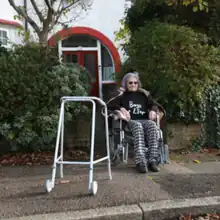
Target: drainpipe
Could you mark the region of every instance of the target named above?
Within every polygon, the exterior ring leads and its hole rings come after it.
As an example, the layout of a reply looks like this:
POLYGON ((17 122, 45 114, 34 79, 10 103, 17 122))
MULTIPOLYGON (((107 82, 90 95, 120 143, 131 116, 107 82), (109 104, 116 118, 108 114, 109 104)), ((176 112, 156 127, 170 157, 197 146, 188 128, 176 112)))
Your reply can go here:
MULTIPOLYGON (((25 20, 25 32, 29 31, 28 30, 28 23, 26 18, 25 20)), ((24 0, 24 9, 27 14, 27 0, 24 0)))

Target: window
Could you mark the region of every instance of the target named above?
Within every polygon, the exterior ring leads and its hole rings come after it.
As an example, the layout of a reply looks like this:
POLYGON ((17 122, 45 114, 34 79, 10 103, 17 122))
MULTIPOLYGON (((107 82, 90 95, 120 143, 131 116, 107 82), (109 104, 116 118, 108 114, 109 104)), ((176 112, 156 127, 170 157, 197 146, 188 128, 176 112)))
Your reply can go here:
POLYGON ((0 31, 0 41, 2 45, 7 45, 8 38, 7 37, 7 31, 1 30, 0 31))
POLYGON ((97 40, 89 36, 85 35, 74 35, 70 37, 63 40, 62 41, 62 47, 80 47, 78 46, 85 47, 97 47, 97 40))
POLYGON ((114 69, 114 65, 113 64, 112 59, 107 49, 102 45, 101 49, 102 53, 102 64, 103 68, 102 71, 103 73, 102 80, 107 82, 108 81, 115 81, 114 69))

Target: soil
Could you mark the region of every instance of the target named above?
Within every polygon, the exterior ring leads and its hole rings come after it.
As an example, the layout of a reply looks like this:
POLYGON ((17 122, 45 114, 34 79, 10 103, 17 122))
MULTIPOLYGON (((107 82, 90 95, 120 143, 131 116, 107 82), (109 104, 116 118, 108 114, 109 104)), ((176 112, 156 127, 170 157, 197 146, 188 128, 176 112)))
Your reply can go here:
MULTIPOLYGON (((51 164, 53 163, 54 153, 55 152, 43 152, 23 153, 25 152, 20 153, 16 153, 6 154, 2 156, 0 156, 0 166, 10 166, 29 165, 27 166, 36 165, 46 165, 51 164)), ((220 161, 220 149, 206 148, 205 148, 197 152, 193 152, 189 149, 185 149, 173 151, 170 152, 169 156, 170 160, 174 161, 178 163, 202 162, 215 161, 220 161)), ((90 156, 90 154, 89 150, 83 149, 82 150, 78 149, 74 149, 74 150, 66 152, 64 156, 64 160, 79 161, 89 160, 90 156)), ((99 153, 95 155, 95 159, 101 158, 99 153)))
POLYGON ((206 148, 203 149, 199 150, 198 152, 194 152, 190 149, 184 149, 173 151, 171 151, 169 156, 171 161, 172 160, 178 162, 182 162, 186 163, 202 161, 201 162, 219 161, 220 161, 220 149, 206 148))
MULTIPOLYGON (((27 166, 36 165, 51 165, 53 162, 54 156, 54 152, 35 152, 33 153, 13 153, 4 155, 0 157, 0 166, 12 166, 29 165, 27 166)), ((89 153, 81 150, 77 150, 69 152, 65 155, 64 156, 64 160, 79 161, 89 160, 90 156, 89 153)), ((95 155, 95 159, 97 159, 101 157, 99 155, 95 155)))

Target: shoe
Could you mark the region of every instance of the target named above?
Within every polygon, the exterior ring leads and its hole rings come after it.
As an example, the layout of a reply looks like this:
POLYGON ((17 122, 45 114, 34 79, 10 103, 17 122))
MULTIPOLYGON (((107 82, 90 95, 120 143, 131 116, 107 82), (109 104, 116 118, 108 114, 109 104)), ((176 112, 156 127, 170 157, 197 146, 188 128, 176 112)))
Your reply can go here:
POLYGON ((148 165, 149 170, 151 170, 153 172, 159 172, 160 169, 156 162, 153 162, 148 165))
POLYGON ((137 171, 140 173, 147 173, 148 170, 146 165, 143 163, 138 163, 136 166, 137 171))

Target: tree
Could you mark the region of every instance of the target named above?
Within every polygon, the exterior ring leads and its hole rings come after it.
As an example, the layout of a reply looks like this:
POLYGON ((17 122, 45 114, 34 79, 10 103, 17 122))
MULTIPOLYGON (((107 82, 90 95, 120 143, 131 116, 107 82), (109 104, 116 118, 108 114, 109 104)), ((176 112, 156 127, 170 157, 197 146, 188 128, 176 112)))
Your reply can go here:
POLYGON ((62 17, 66 15, 74 9, 80 8, 82 10, 86 10, 92 3, 88 0, 42 0, 42 4, 39 3, 39 0, 30 0, 33 9, 31 13, 22 5, 16 5, 16 0, 8 0, 9 4, 14 8, 18 15, 15 17, 21 20, 23 19, 27 21, 27 22, 33 29, 36 33, 39 39, 39 43, 43 46, 47 45, 48 36, 50 32, 54 29, 56 25, 62 25, 66 27, 70 21, 75 20, 78 14, 73 13, 74 15, 69 19, 64 22, 62 21, 62 17), (35 16, 37 16, 38 22, 36 21, 35 16))
MULTIPOLYGON (((200 32, 205 33, 209 36, 209 43, 219 47, 220 43, 220 1, 214 0, 198 1, 190 0, 192 1, 178 0, 169 1, 167 0, 137 0, 133 2, 132 6, 125 11, 125 15, 121 22, 122 23, 120 29, 116 33, 116 40, 120 41, 123 39, 130 39, 126 36, 131 36, 135 32, 141 27, 145 25, 148 22, 156 20, 162 22, 184 26, 191 27, 195 30, 200 32), (196 9, 195 7, 200 7, 196 9), (203 8, 206 7, 206 10, 203 8)), ((124 47, 124 44, 120 45, 124 47)))

